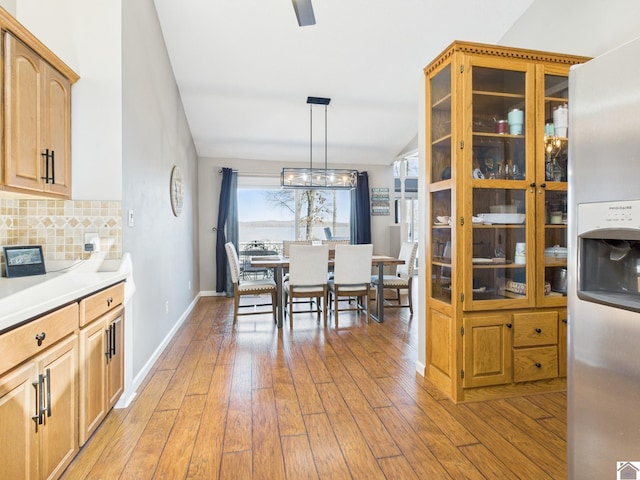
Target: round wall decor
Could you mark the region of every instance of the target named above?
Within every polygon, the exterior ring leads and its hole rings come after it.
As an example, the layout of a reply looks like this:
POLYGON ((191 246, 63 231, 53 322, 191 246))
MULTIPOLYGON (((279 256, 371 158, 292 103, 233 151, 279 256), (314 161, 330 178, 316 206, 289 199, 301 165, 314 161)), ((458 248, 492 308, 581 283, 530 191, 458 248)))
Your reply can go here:
POLYGON ((179 216, 182 210, 184 193, 183 178, 181 170, 179 166, 174 166, 171 173, 170 188, 170 196, 173 213, 176 217, 179 216))

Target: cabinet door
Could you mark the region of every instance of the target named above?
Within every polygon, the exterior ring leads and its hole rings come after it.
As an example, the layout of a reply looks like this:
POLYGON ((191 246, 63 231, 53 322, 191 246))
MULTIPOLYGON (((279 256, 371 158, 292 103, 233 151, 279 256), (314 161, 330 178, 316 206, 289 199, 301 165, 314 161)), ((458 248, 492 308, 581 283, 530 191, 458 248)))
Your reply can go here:
POLYGON ((538 161, 536 178, 537 192, 537 241, 538 249, 536 253, 537 263, 537 304, 541 306, 566 306, 567 232, 567 197, 568 127, 558 125, 559 121, 564 121, 568 112, 568 80, 566 68, 552 70, 551 66, 539 66, 538 83, 545 87, 540 92, 540 114, 538 119, 537 154, 538 161))
POLYGON ((103 318, 95 321, 80 331, 80 352, 81 366, 79 378, 80 386, 80 425, 79 438, 80 446, 84 444, 106 415, 108 411, 106 390, 107 386, 107 338, 109 334, 108 325, 103 318))
POLYGON ((464 276, 464 310, 485 310, 533 306, 534 300, 533 278, 534 224, 535 205, 530 184, 534 178, 534 158, 531 139, 534 131, 533 81, 535 70, 528 62, 472 59, 467 66, 471 76, 466 85, 471 114, 468 120, 468 129, 464 130, 462 180, 464 186, 465 206, 463 231, 465 237, 462 254, 464 276))
POLYGON ((5 118, 5 183, 9 186, 40 192, 44 189, 42 177, 45 173, 45 162, 41 154, 41 130, 40 126, 42 101, 43 64, 37 54, 10 34, 5 32, 5 69, 9 74, 5 82, 5 118))
POLYGON ((40 463, 41 467, 40 478, 57 478, 70 463, 78 450, 77 398, 78 338, 74 335, 52 347, 38 359, 38 371, 45 375, 44 391, 40 393, 45 395, 45 403, 47 411, 44 417, 44 425, 39 429, 40 445, 40 463))
POLYGON ((452 280, 452 256, 455 252, 453 230, 451 224, 455 219, 454 205, 452 201, 452 167, 456 166, 452 162, 452 90, 451 65, 446 65, 432 77, 428 79, 426 95, 428 100, 427 132, 431 165, 429 174, 431 241, 427 248, 428 257, 430 261, 431 276, 427 278, 430 297, 449 304, 453 295, 457 292, 456 285, 452 280))
POLYGON ((52 180, 44 185, 44 191, 70 197, 71 191, 71 111, 70 107, 71 99, 71 91, 70 82, 61 74, 51 66, 45 63, 44 72, 44 82, 42 116, 42 146, 54 155, 50 164, 52 180))
POLYGON ((39 460, 36 431, 38 427, 31 416, 37 415, 35 391, 32 381, 37 378, 35 362, 28 362, 15 370, 0 377, 0 462, 3 478, 14 479, 36 479, 39 460))
POLYGON ((464 317, 464 378, 463 383, 465 388, 503 384, 511 382, 512 367, 511 346, 511 330, 510 315, 485 315, 487 316, 464 317))
POLYGON ((121 308, 119 316, 110 322, 110 334, 112 335, 110 343, 111 355, 108 359, 108 382, 107 397, 109 409, 113 407, 122 394, 124 389, 124 351, 123 332, 124 314, 121 308))
POLYGON ((5 83, 5 161, 4 177, 6 185, 24 190, 49 193, 64 197, 70 197, 71 171, 71 116, 70 104, 71 100, 70 82, 32 50, 9 33, 5 33, 5 70, 9 72, 8 79, 5 83))
POLYGON ((565 309, 564 311, 560 312, 560 316, 558 330, 558 375, 561 377, 567 377, 567 331, 568 327, 567 312, 565 309))

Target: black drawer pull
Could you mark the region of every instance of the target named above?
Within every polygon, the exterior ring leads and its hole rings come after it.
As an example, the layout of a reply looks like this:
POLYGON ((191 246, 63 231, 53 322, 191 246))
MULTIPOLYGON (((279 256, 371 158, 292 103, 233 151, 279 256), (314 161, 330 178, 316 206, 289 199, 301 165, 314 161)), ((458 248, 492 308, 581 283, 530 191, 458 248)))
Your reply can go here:
POLYGON ((536 362, 535 365, 537 368, 541 368, 542 367, 541 363, 536 362))
POLYGON ((542 331, 540 328, 536 328, 535 331, 535 332, 539 334, 543 332, 542 331))
POLYGON ((35 336, 35 340, 37 341, 37 345, 40 346, 41 346, 46 336, 45 332, 43 331, 35 336))

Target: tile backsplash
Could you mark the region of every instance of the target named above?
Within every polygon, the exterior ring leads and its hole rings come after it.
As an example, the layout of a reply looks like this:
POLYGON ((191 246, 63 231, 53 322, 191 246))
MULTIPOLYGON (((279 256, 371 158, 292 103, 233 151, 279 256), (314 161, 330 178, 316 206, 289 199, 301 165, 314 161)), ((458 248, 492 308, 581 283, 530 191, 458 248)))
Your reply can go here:
POLYGON ((119 259, 122 255, 121 201, 86 201, 35 199, 14 199, 0 198, 0 246, 15 245, 42 245, 45 260, 64 261, 86 259, 90 254, 84 251, 85 233, 98 233, 100 240, 100 251, 106 254, 106 259, 119 259))

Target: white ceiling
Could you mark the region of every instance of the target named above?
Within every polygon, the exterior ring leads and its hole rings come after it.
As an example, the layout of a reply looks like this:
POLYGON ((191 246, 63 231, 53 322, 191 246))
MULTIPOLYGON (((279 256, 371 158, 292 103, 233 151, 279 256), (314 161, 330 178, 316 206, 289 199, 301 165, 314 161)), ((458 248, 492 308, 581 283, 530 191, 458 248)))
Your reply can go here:
MULTIPOLYGON (((531 4, 529 0, 312 0, 317 25, 298 27, 291 0, 154 0, 193 138, 200 157, 309 163, 310 139, 308 96, 331 97, 328 109, 328 160, 331 165, 389 164, 417 137, 419 82, 423 67, 455 39, 496 44, 531 4)), ((324 107, 314 107, 313 164, 324 162, 324 107)))

